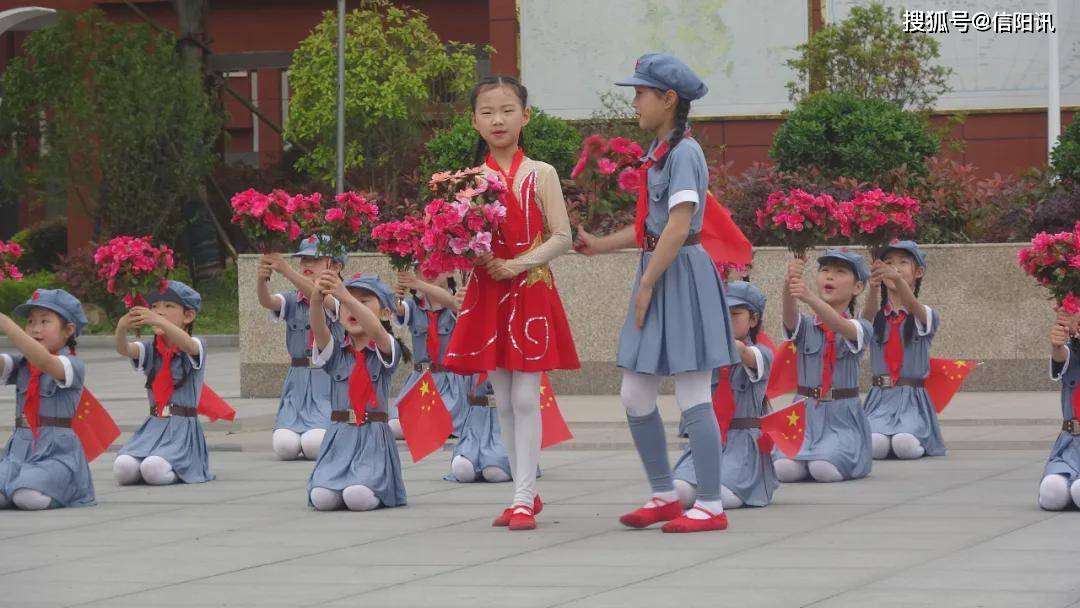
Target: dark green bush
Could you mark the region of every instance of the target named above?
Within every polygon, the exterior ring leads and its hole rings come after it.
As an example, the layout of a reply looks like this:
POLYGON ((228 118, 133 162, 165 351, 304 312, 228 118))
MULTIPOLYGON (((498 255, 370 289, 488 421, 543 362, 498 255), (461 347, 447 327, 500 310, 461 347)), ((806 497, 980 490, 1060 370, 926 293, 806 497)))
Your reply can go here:
POLYGON ((1069 180, 1075 184, 1080 185, 1080 119, 1074 119, 1073 123, 1066 129, 1062 133, 1051 153, 1051 162, 1052 166, 1059 176, 1069 180))
MULTIPOLYGON (((15 307, 27 301, 35 290, 41 288, 56 288, 54 276, 48 272, 40 272, 26 275, 22 281, 0 281, 0 311, 10 315, 15 307)), ((16 318, 17 322, 21 324, 21 320, 16 318)))
POLYGON ((18 264, 23 272, 53 271, 63 255, 67 253, 67 218, 59 217, 35 224, 13 235, 12 241, 24 247, 25 251, 18 264))

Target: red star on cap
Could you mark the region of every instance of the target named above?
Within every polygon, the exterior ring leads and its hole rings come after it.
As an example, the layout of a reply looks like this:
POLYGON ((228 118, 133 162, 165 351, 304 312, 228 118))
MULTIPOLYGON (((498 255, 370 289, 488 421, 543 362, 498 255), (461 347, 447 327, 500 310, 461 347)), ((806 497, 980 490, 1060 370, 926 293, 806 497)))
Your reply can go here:
POLYGON ((32 295, 32 301, 37 301, 40 297, 40 295, 39 290, 35 290, 33 294, 32 295))

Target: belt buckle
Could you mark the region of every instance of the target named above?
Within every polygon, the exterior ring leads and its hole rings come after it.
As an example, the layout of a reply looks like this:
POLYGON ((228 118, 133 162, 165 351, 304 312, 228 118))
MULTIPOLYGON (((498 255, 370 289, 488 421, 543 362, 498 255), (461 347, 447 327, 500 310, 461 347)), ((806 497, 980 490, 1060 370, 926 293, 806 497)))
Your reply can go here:
POLYGON ((1080 435, 1080 421, 1075 419, 1071 419, 1066 422, 1066 426, 1065 430, 1073 436, 1080 435))
POLYGON ((835 400, 833 395, 835 389, 831 387, 828 391, 822 393, 820 386, 815 389, 815 391, 818 395, 817 400, 820 402, 827 402, 835 400))
POLYGON ((881 376, 874 377, 874 386, 886 389, 894 387, 891 376, 889 375, 885 375, 881 376))
POLYGON ((646 233, 644 240, 645 244, 645 248, 650 251, 655 250, 659 240, 659 237, 648 233, 646 233))
POLYGON ((167 404, 163 407, 161 416, 164 417, 170 417, 172 416, 171 409, 171 404, 167 404))
POLYGON ((24 415, 20 415, 15 418, 15 427, 27 428, 29 427, 28 418, 24 415))
POLYGON ((348 424, 359 426, 366 424, 368 417, 366 409, 363 416, 363 417, 359 419, 357 418, 355 410, 350 408, 348 411, 348 424))

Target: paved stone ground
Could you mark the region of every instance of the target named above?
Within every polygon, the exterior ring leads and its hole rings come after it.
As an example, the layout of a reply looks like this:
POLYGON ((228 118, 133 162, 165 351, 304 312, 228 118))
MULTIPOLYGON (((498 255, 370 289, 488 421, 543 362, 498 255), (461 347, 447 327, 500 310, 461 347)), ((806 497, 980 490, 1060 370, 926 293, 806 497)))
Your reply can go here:
MULTIPOLYGON (((312 512, 305 504, 304 487, 311 463, 273 461, 268 442, 276 401, 239 399, 236 351, 214 351, 208 382, 240 410, 237 423, 206 425, 216 482, 194 486, 118 488, 111 479, 109 454, 92 463, 100 503, 95 507, 35 513, 0 512, 0 606, 416 606, 465 607, 733 605, 745 608, 760 606, 1080 606, 1080 581, 1074 571, 1080 557, 1080 514, 1040 512, 1034 500, 1042 464, 1060 419, 1056 393, 961 393, 942 418, 950 455, 911 463, 877 462, 870 478, 853 483, 784 485, 769 508, 730 512, 731 528, 722 533, 681 536, 621 529, 615 517, 641 501, 647 491, 616 397, 563 397, 560 402, 578 439, 562 448, 544 451, 540 487, 547 504, 538 531, 521 534, 488 526, 509 497, 509 484, 464 485, 442 481, 450 455, 437 453, 418 465, 405 465, 410 506, 364 514, 312 512)), ((90 386, 129 433, 146 411, 141 380, 106 350, 89 350, 90 386)), ((0 390, 0 413, 12 411, 12 390, 0 390)), ((672 402, 662 404, 673 432, 676 419, 672 402)))

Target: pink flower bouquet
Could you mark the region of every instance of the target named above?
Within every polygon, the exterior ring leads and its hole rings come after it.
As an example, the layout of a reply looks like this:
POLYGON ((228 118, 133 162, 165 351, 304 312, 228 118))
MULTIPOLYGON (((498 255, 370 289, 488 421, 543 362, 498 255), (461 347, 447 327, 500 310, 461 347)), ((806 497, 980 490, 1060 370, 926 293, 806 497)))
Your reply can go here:
POLYGON ((399 221, 385 222, 376 226, 372 230, 372 238, 376 241, 378 251, 389 256, 393 268, 398 271, 408 270, 416 266, 423 253, 423 249, 420 242, 425 230, 423 222, 413 217, 408 217, 399 221))
POLYGON ((1048 288, 1060 307, 1069 314, 1080 314, 1080 245, 1080 222, 1077 222, 1072 232, 1062 232, 1054 234, 1043 232, 1036 235, 1031 241, 1031 245, 1020 250, 1018 256, 1019 265, 1023 271, 1037 280, 1040 285, 1048 288))
POLYGON ((757 226, 784 241, 796 257, 804 258, 807 250, 816 245, 824 243, 839 234, 844 224, 844 219, 839 210, 839 206, 832 196, 825 194, 815 196, 799 189, 795 189, 789 192, 775 191, 766 200, 765 207, 756 211, 757 226))
POLYGON ((842 236, 853 236, 855 241, 867 246, 873 258, 881 248, 904 235, 914 234, 916 227, 914 219, 920 211, 920 202, 913 198, 884 192, 878 188, 865 192, 860 192, 850 201, 839 203, 839 212, 843 219, 840 229, 842 236))
POLYGON ((584 198, 585 222, 591 226, 598 215, 608 215, 633 208, 641 185, 641 175, 637 167, 644 152, 638 143, 623 137, 614 137, 609 140, 595 134, 584 139, 578 161, 569 177, 581 190, 584 198))
POLYGON ((365 227, 375 222, 379 211, 378 206, 362 195, 355 192, 346 192, 336 196, 333 205, 327 207, 322 214, 305 223, 306 232, 310 234, 323 234, 330 237, 326 240, 320 241, 317 250, 320 256, 337 257, 344 256, 350 251, 358 250, 365 235, 365 227))
POLYGON ((152 244, 150 236, 139 237, 117 236, 96 250, 93 260, 98 267, 98 278, 105 281, 107 293, 121 296, 126 307, 130 308, 136 305, 145 305, 146 301, 143 295, 154 289, 161 290, 165 288, 167 273, 174 268, 173 250, 164 245, 156 247, 152 244))
POLYGON ((231 220, 233 224, 238 224, 261 253, 285 252, 301 236, 301 227, 295 218, 302 204, 308 210, 319 205, 321 199, 292 196, 281 190, 275 190, 267 195, 252 189, 233 195, 231 202, 233 213, 231 220))

